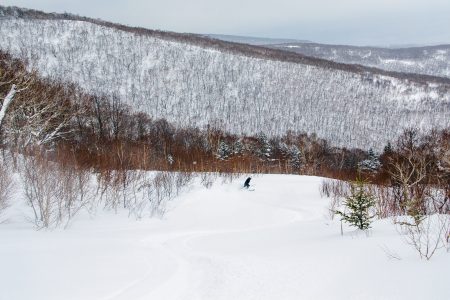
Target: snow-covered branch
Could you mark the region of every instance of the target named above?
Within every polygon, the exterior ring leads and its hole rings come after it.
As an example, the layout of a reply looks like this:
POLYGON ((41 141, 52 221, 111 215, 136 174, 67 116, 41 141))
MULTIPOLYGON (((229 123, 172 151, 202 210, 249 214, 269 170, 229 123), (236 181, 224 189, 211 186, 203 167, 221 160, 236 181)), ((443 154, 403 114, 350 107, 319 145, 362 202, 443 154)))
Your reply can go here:
POLYGON ((14 99, 16 92, 17 92, 15 83, 13 84, 10 90, 4 99, 3 103, 0 110, 0 129, 1 129, 4 117, 6 116, 6 112, 8 108, 14 99))

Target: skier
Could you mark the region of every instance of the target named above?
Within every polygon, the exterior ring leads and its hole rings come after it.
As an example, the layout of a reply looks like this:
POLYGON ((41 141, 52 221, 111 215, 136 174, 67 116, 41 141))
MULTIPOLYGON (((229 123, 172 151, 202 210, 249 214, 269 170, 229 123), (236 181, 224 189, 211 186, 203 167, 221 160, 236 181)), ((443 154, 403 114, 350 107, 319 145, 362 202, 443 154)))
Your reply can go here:
POLYGON ((248 188, 247 189, 250 187, 250 183, 251 177, 248 177, 245 182, 244 184, 244 188, 248 188))

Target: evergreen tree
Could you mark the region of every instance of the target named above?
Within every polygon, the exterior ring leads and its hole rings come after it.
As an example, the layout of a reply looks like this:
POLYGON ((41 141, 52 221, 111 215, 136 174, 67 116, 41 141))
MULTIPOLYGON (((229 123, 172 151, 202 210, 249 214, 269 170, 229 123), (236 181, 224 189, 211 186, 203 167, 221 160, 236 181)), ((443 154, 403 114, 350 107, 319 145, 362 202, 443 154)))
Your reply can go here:
POLYGON ((226 142, 225 141, 221 141, 218 148, 217 153, 217 158, 224 160, 228 159, 231 154, 231 152, 230 148, 226 142))
POLYGON ((375 200, 369 193, 364 190, 364 184, 361 180, 351 185, 351 195, 346 198, 344 204, 348 211, 348 213, 340 211, 336 211, 336 215, 337 214, 341 216, 341 220, 346 222, 353 226, 363 230, 370 228, 371 221, 375 216, 370 214, 371 209, 375 206, 375 200))
POLYGON ((258 136, 259 148, 257 149, 257 153, 260 158, 267 159, 271 157, 272 148, 270 144, 269 140, 265 134, 261 132, 258 136))
POLYGON ((386 155, 389 155, 393 153, 393 149, 391 144, 389 141, 386 146, 384 148, 384 152, 382 152, 386 155))
POLYGON ((288 151, 289 156, 289 160, 291 165, 295 170, 299 170, 301 166, 301 158, 302 154, 301 152, 296 145, 292 145, 289 149, 289 153, 288 151))
POLYGON ((233 148, 233 154, 237 155, 241 155, 242 154, 244 150, 244 146, 242 142, 240 141, 242 140, 238 140, 234 143, 233 148))
POLYGON ((373 149, 369 149, 368 156, 369 157, 365 160, 361 161, 358 165, 359 169, 365 171, 369 171, 373 172, 378 170, 380 168, 381 164, 378 157, 374 152, 373 149))
POLYGON ((289 156, 289 146, 284 142, 280 142, 278 146, 279 153, 280 152, 281 152, 284 158, 288 158, 289 156))

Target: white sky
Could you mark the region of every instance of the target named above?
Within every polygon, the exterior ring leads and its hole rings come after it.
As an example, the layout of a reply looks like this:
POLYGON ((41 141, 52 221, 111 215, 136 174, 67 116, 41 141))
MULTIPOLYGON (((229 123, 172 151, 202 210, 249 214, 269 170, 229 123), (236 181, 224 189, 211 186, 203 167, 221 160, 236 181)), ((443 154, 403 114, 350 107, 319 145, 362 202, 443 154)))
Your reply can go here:
POLYGON ((304 39, 318 42, 363 45, 433 44, 440 43, 450 43, 450 0, 280 0, 126 0, 2 0, 1 4, 38 9, 48 12, 68 12, 129 25, 180 32, 209 33, 286 38, 304 39))

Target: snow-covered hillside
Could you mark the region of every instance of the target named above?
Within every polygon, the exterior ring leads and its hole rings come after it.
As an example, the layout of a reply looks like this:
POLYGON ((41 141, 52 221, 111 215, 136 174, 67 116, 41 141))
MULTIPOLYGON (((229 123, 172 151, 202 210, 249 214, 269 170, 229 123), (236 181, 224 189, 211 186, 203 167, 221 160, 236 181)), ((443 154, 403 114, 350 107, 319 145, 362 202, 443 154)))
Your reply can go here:
POLYGON ((279 135, 291 131, 314 133, 338 146, 381 149, 388 140, 392 140, 406 127, 416 126, 425 129, 446 127, 450 125, 450 97, 449 86, 444 83, 418 83, 414 80, 389 77, 380 73, 348 71, 331 66, 306 64, 251 57, 235 51, 225 51, 158 37, 144 32, 133 33, 82 21, 68 20, 38 20, 6 17, 0 20, 0 47, 17 57, 25 59, 44 76, 78 84, 90 92, 117 96, 136 110, 144 111, 154 118, 164 118, 178 126, 204 126, 208 124, 233 133, 254 134, 262 131, 269 135, 279 135))
POLYGON ((214 34, 208 34, 204 35, 215 39, 232 42, 239 43, 254 45, 262 46, 266 45, 294 43, 307 43, 311 41, 301 40, 290 39, 274 38, 263 38, 259 37, 241 36, 230 35, 214 34))
POLYGON ((450 299, 450 290, 448 286, 450 255, 441 249, 430 261, 420 260, 417 254, 403 239, 389 220, 376 221, 368 237, 344 226, 344 236, 340 235, 339 221, 330 221, 327 209, 329 200, 319 196, 320 177, 265 175, 252 178, 255 191, 242 190, 241 185, 245 177, 231 183, 221 183, 219 179, 209 190, 198 182, 175 201, 163 219, 145 219, 138 221, 127 218, 126 213, 99 213, 94 220, 80 213, 67 230, 36 231, 25 217, 25 209, 31 209, 21 205, 20 198, 16 197, 8 213, 10 220, 0 226, 0 264, 1 300, 120 299, 128 300, 143 299, 346 299, 450 299))
POLYGON ((285 50, 334 61, 349 64, 358 64, 382 69, 392 71, 423 74, 446 77, 450 77, 450 45, 446 45, 392 49, 390 48, 363 47, 336 45, 329 45, 323 44, 290 42, 292 43, 285 43, 269 46, 278 49, 285 50))

